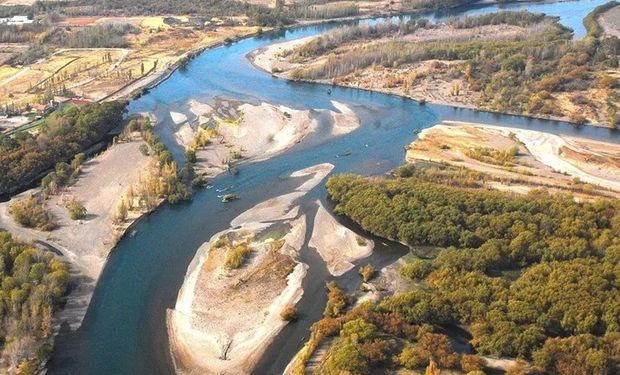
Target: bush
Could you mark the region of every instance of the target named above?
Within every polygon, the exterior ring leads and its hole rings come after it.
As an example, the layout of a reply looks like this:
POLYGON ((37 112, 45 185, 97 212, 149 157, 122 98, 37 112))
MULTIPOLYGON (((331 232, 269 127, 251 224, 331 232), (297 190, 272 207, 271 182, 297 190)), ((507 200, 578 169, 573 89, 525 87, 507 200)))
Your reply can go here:
POLYGON ((70 217, 73 220, 77 220, 82 219, 86 216, 87 212, 87 211, 82 202, 76 200, 72 200, 68 205, 67 207, 69 211, 70 217))
POLYGON ((329 282, 326 286, 328 290, 328 299, 326 307, 324 311, 324 317, 336 317, 340 315, 343 311, 347 304, 347 299, 344 293, 340 290, 335 282, 329 282))
POLYGON ((485 360, 477 355, 472 355, 466 354, 462 356, 460 364, 462 370, 468 373, 483 369, 485 364, 485 360))
POLYGON ((292 321, 296 320, 298 316, 298 312, 296 308, 292 305, 287 305, 280 313, 280 317, 285 321, 292 321))
POLYGON ((197 160, 196 154, 195 150, 190 148, 185 151, 184 155, 186 162, 191 163, 195 163, 197 160))
POLYGON ((225 267, 229 269, 235 269, 240 268, 243 264, 247 256, 252 251, 249 247, 247 243, 242 243, 228 250, 228 253, 225 262, 225 267))
POLYGON ((375 273, 375 269, 371 264, 364 266, 359 269, 359 273, 361 276, 364 282, 368 282, 371 278, 372 279, 375 273))
POLYGON ((17 222, 22 226, 47 231, 52 230, 56 228, 55 218, 53 216, 47 209, 42 201, 33 195, 29 195, 28 197, 17 201, 9 206, 9 213, 13 218, 17 222))

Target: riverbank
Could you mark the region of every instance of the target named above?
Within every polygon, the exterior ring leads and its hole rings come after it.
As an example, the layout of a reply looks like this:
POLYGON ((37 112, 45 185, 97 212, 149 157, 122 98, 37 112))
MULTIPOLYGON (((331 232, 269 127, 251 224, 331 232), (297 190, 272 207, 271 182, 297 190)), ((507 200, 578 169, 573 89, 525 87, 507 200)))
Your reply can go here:
POLYGON ((150 159, 139 151, 142 140, 134 137, 126 142, 114 144, 99 155, 89 160, 81 167, 81 171, 74 184, 62 190, 59 194, 50 196, 44 203, 57 222, 58 228, 50 232, 45 232, 23 227, 16 223, 8 213, 10 205, 16 201, 32 194, 40 195, 40 188, 32 189, 14 197, 9 201, 0 203, 0 226, 22 241, 33 242, 58 250, 72 268, 72 286, 65 307, 54 316, 56 327, 67 324, 70 329, 74 330, 80 327, 96 284, 110 252, 132 223, 139 219, 142 214, 135 212, 130 214, 122 226, 115 225, 112 220, 113 208, 129 187, 137 183, 143 170, 148 166, 150 159), (75 200, 82 203, 87 211, 84 219, 70 220, 67 204, 75 200))
POLYGON ((590 140, 573 136, 561 136, 539 131, 495 126, 483 124, 446 121, 422 131, 407 149, 407 162, 430 162, 441 163, 482 173, 488 177, 485 182, 488 187, 522 194, 534 189, 543 187, 552 192, 569 192, 580 198, 589 199, 599 196, 620 198, 620 147, 616 144, 590 140))
POLYGON ((284 312, 296 304, 304 293, 302 283, 308 266, 297 260, 306 237, 306 215, 301 212, 296 202, 320 183, 333 170, 333 165, 321 164, 291 174, 289 178, 306 180, 290 193, 270 199, 251 208, 231 221, 231 228, 217 234, 199 248, 188 269, 174 309, 168 311, 167 321, 171 352, 177 373, 193 373, 197 370, 208 373, 231 374, 249 374, 271 342, 287 323, 284 312), (245 248, 241 261, 231 265, 231 256, 245 248))
MULTIPOLYGON (((561 38, 564 32, 554 18, 543 18, 539 21, 519 26, 510 22, 478 26, 460 25, 450 21, 431 26, 377 26, 374 32, 363 26, 339 30, 320 36, 308 37, 271 45, 251 52, 246 56, 254 66, 282 79, 335 85, 378 92, 406 97, 422 103, 428 103, 492 112, 606 127, 613 126, 614 120, 609 114, 608 98, 613 101, 614 93, 610 86, 595 84, 585 84, 586 77, 575 77, 582 80, 578 88, 567 90, 558 90, 558 85, 542 87, 545 82, 538 84, 536 91, 542 91, 541 95, 535 95, 526 103, 518 103, 522 110, 515 110, 505 103, 515 101, 509 97, 489 96, 483 79, 475 76, 475 71, 488 68, 470 65, 472 60, 454 57, 448 58, 423 58, 410 62, 404 57, 392 64, 391 60, 404 49, 411 49, 410 53, 430 56, 443 54, 428 52, 430 47, 447 44, 462 45, 470 44, 477 48, 486 43, 492 48, 498 43, 526 45, 523 38, 543 40, 546 33, 555 33, 561 38), (596 99, 583 101, 584 96, 596 99), (358 61, 375 61, 370 64, 358 61)), ((611 68, 593 73, 601 83, 609 79, 617 81, 620 76, 618 69, 611 68)))

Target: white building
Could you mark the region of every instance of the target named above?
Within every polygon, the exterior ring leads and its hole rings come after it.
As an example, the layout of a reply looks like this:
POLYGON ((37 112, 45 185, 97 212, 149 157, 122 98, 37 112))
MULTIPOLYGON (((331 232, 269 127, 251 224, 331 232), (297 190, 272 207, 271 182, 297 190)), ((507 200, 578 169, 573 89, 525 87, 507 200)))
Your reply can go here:
POLYGON ((21 25, 30 24, 34 22, 34 20, 30 20, 27 16, 14 16, 10 18, 0 18, 0 24, 15 25, 21 25))

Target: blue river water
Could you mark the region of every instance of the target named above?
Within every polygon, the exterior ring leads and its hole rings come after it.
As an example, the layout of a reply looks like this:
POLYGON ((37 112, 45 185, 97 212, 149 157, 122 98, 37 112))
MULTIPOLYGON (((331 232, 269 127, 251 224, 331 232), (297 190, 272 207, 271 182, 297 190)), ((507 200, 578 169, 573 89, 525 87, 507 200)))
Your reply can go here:
MULTIPOLYGON (((297 108, 333 109, 332 100, 350 104, 363 120, 361 128, 347 135, 334 138, 312 136, 285 153, 266 161, 241 166, 239 175, 221 175, 211 182, 217 186, 233 186, 241 200, 222 205, 213 189, 197 193, 191 204, 163 207, 136 224, 136 236, 124 238, 109 258, 98 284, 83 324, 77 332, 59 334, 49 369, 50 374, 172 374, 165 323, 165 310, 173 307, 187 267, 199 246, 215 233, 228 227, 231 219, 257 203, 287 191, 291 187, 282 177, 296 170, 327 161, 335 165, 334 173, 382 174, 404 162, 403 148, 415 138, 414 130, 429 127, 445 119, 479 122, 577 135, 620 142, 620 133, 606 129, 591 127, 576 128, 570 124, 435 105, 422 105, 404 98, 357 89, 331 87, 331 95, 327 94, 327 85, 287 82, 255 69, 244 56, 251 51, 273 43, 322 33, 346 23, 381 21, 373 20, 330 23, 296 28, 245 39, 233 44, 205 51, 150 92, 130 104, 130 112, 154 112, 160 120, 156 130, 177 157, 183 152, 173 141, 170 111, 183 112, 193 119, 188 102, 193 99, 207 103, 218 97, 256 101, 265 101, 297 108), (351 153, 349 157, 337 157, 344 152, 351 153)), ((324 281, 331 279, 314 251, 304 251, 300 259, 310 265, 310 272, 304 283, 305 293, 299 306, 303 319, 288 325, 275 341, 258 367, 256 374, 279 374, 300 346, 312 321, 319 318, 325 302, 324 281)), ((580 21, 591 9, 607 1, 584 0, 564 2, 520 3, 478 5, 424 16, 439 20, 462 14, 479 14, 504 9, 524 9, 559 16, 562 23, 574 30, 577 38, 585 33, 580 21)), ((386 242, 366 261, 378 266, 389 264, 407 251, 400 246, 386 242)), ((323 185, 314 189, 301 205, 311 212, 313 200, 326 198, 323 185)), ((336 280, 347 289, 353 289, 360 278, 350 272, 336 280)))

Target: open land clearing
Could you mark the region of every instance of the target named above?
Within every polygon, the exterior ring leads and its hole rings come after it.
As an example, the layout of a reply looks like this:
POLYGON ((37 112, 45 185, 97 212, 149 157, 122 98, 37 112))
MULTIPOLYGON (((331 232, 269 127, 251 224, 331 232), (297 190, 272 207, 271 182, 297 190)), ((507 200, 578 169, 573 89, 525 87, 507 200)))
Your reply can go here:
POLYGON ((577 197, 599 196, 620 197, 620 147, 615 144, 568 136, 556 135, 539 131, 446 121, 421 132, 418 138, 407 148, 407 162, 431 161, 461 167, 484 173, 487 186, 502 190, 507 190, 518 193, 525 193, 532 189, 544 187, 551 191, 575 193, 577 197))
POLYGON ((296 172, 291 177, 307 177, 306 181, 292 193, 271 199, 250 209, 231 222, 231 228, 215 235, 199 249, 189 267, 174 310, 168 312, 168 328, 172 352, 177 370, 183 373, 191 373, 197 369, 208 373, 231 374, 242 374, 249 373, 271 341, 286 324, 281 314, 285 308, 295 305, 303 293, 302 282, 308 266, 296 260, 306 236, 306 215, 300 214, 296 201, 322 181, 333 168, 331 164, 322 164, 296 172))

